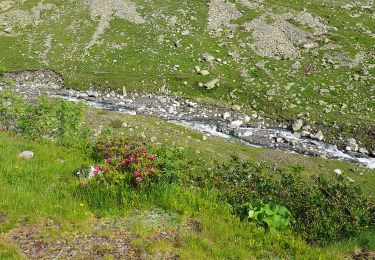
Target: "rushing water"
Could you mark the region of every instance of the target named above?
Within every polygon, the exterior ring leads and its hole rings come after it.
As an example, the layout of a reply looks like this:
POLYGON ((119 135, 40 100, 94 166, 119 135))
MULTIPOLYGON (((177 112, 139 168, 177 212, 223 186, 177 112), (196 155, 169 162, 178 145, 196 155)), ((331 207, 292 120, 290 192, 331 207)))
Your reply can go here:
MULTIPOLYGON (((337 146, 320 141, 313 140, 306 138, 302 138, 295 135, 291 132, 284 129, 256 128, 238 128, 238 131, 245 133, 251 133, 251 135, 266 136, 277 136, 289 141, 291 141, 297 144, 301 147, 312 147, 315 154, 325 156, 329 158, 348 161, 361 164, 371 169, 375 169, 375 158, 358 158, 350 155, 338 149, 337 146)), ((298 151, 292 149, 292 147, 281 148, 276 145, 261 145, 253 144, 244 137, 235 136, 218 130, 218 126, 216 120, 204 120, 206 121, 198 120, 178 120, 169 120, 169 122, 180 125, 186 126, 204 133, 214 136, 226 139, 238 140, 247 145, 266 148, 272 148, 291 153, 298 153, 298 151)), ((95 108, 119 112, 137 116, 137 110, 125 105, 114 105, 109 103, 85 100, 88 105, 95 108)), ((55 95, 51 95, 51 97, 64 99, 69 101, 78 102, 83 100, 71 96, 55 95)))

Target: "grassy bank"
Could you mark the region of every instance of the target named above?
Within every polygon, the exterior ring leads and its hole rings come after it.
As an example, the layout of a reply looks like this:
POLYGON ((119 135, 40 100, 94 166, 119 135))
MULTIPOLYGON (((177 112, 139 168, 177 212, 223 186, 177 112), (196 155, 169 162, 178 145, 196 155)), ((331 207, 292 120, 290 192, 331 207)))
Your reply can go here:
MULTIPOLYGON (((74 175, 82 162, 90 162, 90 158, 85 157, 78 151, 61 147, 49 142, 35 142, 5 133, 0 133, 1 194, 2 198, 0 205, 1 213, 1 237, 0 256, 3 258, 16 259, 21 257, 19 247, 24 249, 33 244, 35 251, 40 250, 40 245, 44 245, 43 250, 53 254, 61 241, 72 241, 80 234, 99 234, 108 237, 126 237, 129 245, 128 256, 137 256, 150 257, 178 255, 185 259, 218 258, 268 258, 272 257, 287 258, 292 256, 298 258, 315 258, 319 255, 323 259, 341 259, 362 246, 361 242, 367 244, 371 249, 375 249, 373 233, 362 234, 361 238, 333 245, 323 249, 310 246, 293 236, 267 232, 251 223, 241 221, 231 214, 230 207, 211 192, 173 185, 166 187, 161 186, 150 192, 129 192, 129 204, 121 208, 112 207, 110 204, 103 207, 90 206, 90 203, 77 193, 79 182, 74 175), (16 156, 26 148, 35 151, 35 156, 32 160, 26 161, 16 156), (34 228, 26 239, 14 238, 13 232, 23 234, 26 228, 34 228), (108 223, 117 223, 114 230, 108 223), (33 240, 37 239, 40 243, 34 244, 33 240)), ((113 245, 107 246, 97 243, 79 254, 109 254, 117 248, 113 245)), ((103 200, 105 198, 98 198, 92 193, 93 199, 103 200)), ((79 242, 76 248, 71 251, 79 250, 79 242)))

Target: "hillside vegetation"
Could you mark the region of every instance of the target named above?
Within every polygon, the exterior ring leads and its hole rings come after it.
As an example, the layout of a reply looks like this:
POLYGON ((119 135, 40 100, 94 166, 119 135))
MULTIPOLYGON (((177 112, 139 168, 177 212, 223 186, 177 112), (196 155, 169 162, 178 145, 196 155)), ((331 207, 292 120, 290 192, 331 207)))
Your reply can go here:
POLYGON ((0 0, 0 259, 367 259, 375 259, 375 0, 291 0, 59 0, 0 0))
POLYGON ((51 68, 63 75, 67 86, 75 88, 88 88, 93 86, 104 89, 108 88, 131 91, 148 91, 168 90, 180 95, 213 100, 220 103, 240 105, 248 113, 253 111, 274 119, 291 121, 301 117, 309 123, 322 129, 329 140, 352 137, 357 138, 370 150, 375 150, 373 126, 375 122, 374 81, 374 8, 372 0, 348 1, 275 1, 251 0, 230 1, 220 0, 158 1, 128 0, 46 1, 31 0, 27 1, 0 1, 0 19, 4 28, 0 31, 0 64, 3 70, 9 71, 30 69, 51 68))

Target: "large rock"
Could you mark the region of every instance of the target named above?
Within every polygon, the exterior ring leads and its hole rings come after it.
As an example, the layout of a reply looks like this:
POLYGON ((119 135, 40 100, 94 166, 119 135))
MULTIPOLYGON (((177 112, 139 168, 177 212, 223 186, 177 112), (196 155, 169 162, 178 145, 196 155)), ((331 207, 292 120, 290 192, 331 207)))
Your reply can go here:
POLYGON ((292 128, 294 132, 296 132, 300 130, 301 130, 301 129, 303 126, 303 120, 301 119, 296 120, 292 125, 292 128))
POLYGON ((367 149, 365 148, 359 148, 359 152, 363 154, 368 155, 369 153, 367 149))
POLYGON ((324 140, 324 137, 322 131, 318 131, 318 132, 310 137, 314 140, 316 140, 320 141, 324 140))
POLYGON ((34 152, 30 151, 25 151, 21 152, 18 156, 19 158, 26 159, 28 160, 33 158, 34 156, 34 152))

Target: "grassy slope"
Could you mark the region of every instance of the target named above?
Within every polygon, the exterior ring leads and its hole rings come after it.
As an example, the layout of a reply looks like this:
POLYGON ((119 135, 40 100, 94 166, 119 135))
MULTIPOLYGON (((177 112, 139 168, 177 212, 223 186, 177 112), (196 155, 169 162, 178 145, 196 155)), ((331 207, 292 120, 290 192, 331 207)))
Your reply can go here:
MULTIPOLYGON (((357 9, 351 11, 342 9, 343 2, 327 1, 321 0, 310 3, 303 1, 268 1, 264 9, 250 10, 238 4, 238 8, 244 12, 244 16, 236 22, 240 25, 254 18, 262 15, 265 10, 282 13, 292 10, 300 11, 304 9, 329 21, 329 26, 335 26, 339 30, 326 35, 331 43, 342 45, 342 51, 320 51, 316 58, 310 53, 305 53, 300 60, 301 68, 293 72, 290 68, 294 61, 261 58, 248 47, 244 48, 240 45, 252 42, 250 34, 238 29, 233 39, 227 39, 225 33, 220 37, 213 37, 206 32, 208 7, 205 1, 198 0, 182 1, 148 1, 138 0, 137 3, 144 8, 138 10, 148 22, 144 25, 135 25, 120 19, 113 19, 98 44, 85 54, 83 49, 90 40, 97 22, 91 20, 88 9, 81 4, 74 1, 48 1, 57 5, 55 9, 42 13, 43 20, 37 26, 33 25, 16 26, 15 30, 22 32, 22 37, 11 37, 1 36, 0 64, 9 70, 19 70, 46 67, 52 68, 62 73, 68 86, 79 88, 86 88, 93 84, 104 88, 108 87, 122 90, 123 85, 130 91, 155 91, 165 84, 172 91, 181 95, 199 98, 208 98, 219 102, 240 104, 248 111, 255 110, 275 118, 293 119, 301 112, 309 112, 309 122, 327 126, 326 135, 328 139, 337 134, 344 137, 353 136, 357 137, 370 149, 374 144, 369 133, 375 122, 372 81, 352 81, 351 76, 359 72, 364 65, 352 68, 342 66, 335 69, 331 66, 323 68, 321 61, 325 54, 334 55, 341 53, 351 59, 361 51, 367 56, 365 64, 375 63, 371 56, 373 39, 358 28, 356 24, 360 22, 370 30, 374 31, 374 25, 371 21, 372 10, 361 11, 357 9), (217 64, 210 66, 197 60, 203 53, 209 53, 230 63, 229 65, 217 64), (205 82, 216 77, 222 78, 219 88, 207 91, 197 86, 199 82, 205 82), (46 54, 48 65, 42 63, 40 54, 45 51, 44 43, 48 34, 53 34, 52 49, 46 54), (196 65, 209 69, 211 74, 205 77, 197 75, 193 70, 196 65), (336 89, 329 94, 321 95, 313 87, 328 88, 333 85, 336 89), (264 94, 271 88, 276 89, 278 93, 270 102, 264 94), (232 60, 227 54, 232 51, 239 51, 242 61, 232 60), (319 99, 333 106, 330 113, 324 113, 324 106, 318 104, 319 99), (247 70, 254 82, 247 82, 241 75, 240 70, 247 70), (178 22, 174 27, 167 21, 173 16, 178 16, 178 22), (284 87, 289 82, 296 82, 291 90, 285 92, 284 87), (122 49, 111 49, 113 43, 127 45, 122 49), (185 29, 190 29, 191 35, 183 37, 179 33, 185 29), (309 75, 305 72, 309 66, 314 67, 314 73, 309 75), (173 46, 176 41, 180 41, 183 47, 178 49, 173 46), (359 18, 350 17, 350 13, 362 13, 359 18), (164 37, 164 43, 156 42, 160 35, 164 37), (57 21, 49 18, 59 12, 57 21), (256 65, 261 61, 266 63, 263 68, 256 65), (179 70, 173 70, 174 65, 180 65, 179 70), (237 89, 234 96, 229 94, 237 89), (338 128, 331 128, 336 123, 338 128)), ((13 7, 28 10, 40 1, 32 0, 23 4, 17 4, 13 7)), ((374 77, 374 68, 369 73, 374 77)), ((325 43, 319 42, 320 48, 325 43)))
MULTIPOLYGON (((323 259, 340 259, 358 246, 359 240, 353 240, 334 245, 325 249, 320 249, 308 246, 297 239, 288 236, 266 233, 250 224, 241 222, 230 214, 227 207, 215 198, 214 194, 195 192, 189 188, 169 187, 165 189, 155 190, 147 197, 141 192, 137 195, 132 195, 137 204, 132 203, 120 210, 108 210, 112 207, 98 209, 92 206, 81 197, 74 195, 77 188, 78 182, 74 177, 74 172, 86 158, 79 152, 62 148, 50 143, 37 143, 7 134, 0 133, 0 172, 1 194, 0 211, 6 215, 4 219, 0 224, 0 234, 3 240, 16 228, 21 227, 36 226, 42 234, 47 231, 49 241, 68 239, 78 233, 91 234, 96 224, 102 220, 94 218, 101 215, 105 219, 124 219, 124 232, 139 235, 131 241, 131 246, 139 251, 141 255, 151 257, 171 250, 185 259, 220 258, 254 258, 285 257, 294 256, 298 258, 316 258, 318 254, 323 259), (191 219, 198 219, 202 231, 196 232, 190 229, 179 228, 179 247, 168 240, 149 238, 154 234, 164 230, 169 230, 187 223, 191 219), (162 208, 173 216, 173 221, 154 227, 147 226, 148 218, 138 217, 156 208, 162 208), (36 154, 35 158, 29 161, 25 161, 17 158, 17 153, 26 149, 32 149, 36 154), (51 226, 50 222, 60 224, 51 226)), ((0 244, 0 258, 5 259, 16 259, 20 257, 17 247, 2 240, 0 244)), ((371 234, 363 234, 362 239, 369 238, 370 249, 375 249, 375 243, 371 234)), ((112 233, 104 230, 109 237, 112 233)))

